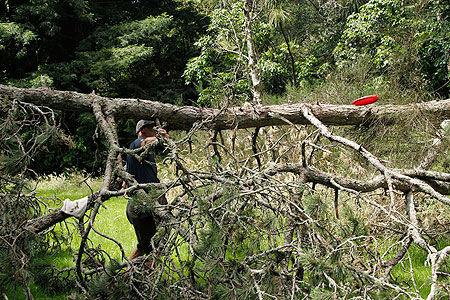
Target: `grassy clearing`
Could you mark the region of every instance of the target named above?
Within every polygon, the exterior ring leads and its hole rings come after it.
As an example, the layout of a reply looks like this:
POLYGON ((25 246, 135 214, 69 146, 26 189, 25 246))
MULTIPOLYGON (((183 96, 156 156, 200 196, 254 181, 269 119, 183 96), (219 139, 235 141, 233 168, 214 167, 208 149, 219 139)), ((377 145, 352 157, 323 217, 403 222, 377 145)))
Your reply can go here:
MULTIPOLYGON (((104 203, 106 209, 101 207, 98 215, 95 220, 94 227, 95 229, 105 235, 113 238, 123 245, 122 246, 127 256, 136 245, 133 226, 128 222, 126 215, 126 208, 127 200, 123 198, 112 198, 104 203)), ((70 178, 56 177, 52 176, 38 185, 38 196, 47 198, 52 208, 60 207, 64 199, 76 200, 88 195, 93 191, 100 189, 102 183, 101 179, 90 179, 86 180, 80 175, 74 175, 70 178)), ((122 255, 119 246, 114 242, 97 234, 93 230, 89 237, 92 243, 91 247, 99 245, 110 254, 112 258, 122 260, 122 255)), ((56 229, 63 231, 65 226, 70 226, 70 232, 77 225, 74 218, 70 218, 68 224, 58 224, 56 229)), ((77 249, 80 242, 79 236, 75 235, 71 243, 72 249, 77 249)))
MULTIPOLYGON (((50 208, 57 208, 61 206, 64 199, 75 200, 91 194, 91 188, 94 192, 99 189, 102 183, 101 179, 91 179, 85 180, 80 174, 76 174, 69 177, 50 176, 38 183, 36 191, 38 197, 43 197, 43 199, 50 208)), ((128 256, 136 244, 136 240, 134 230, 132 226, 128 221, 126 215, 126 208, 127 200, 123 198, 112 198, 104 203, 107 209, 101 208, 94 224, 95 229, 103 234, 113 238, 121 244, 124 250, 124 254, 128 256)), ((79 247, 81 239, 76 229, 77 225, 77 221, 73 218, 69 218, 66 223, 57 224, 55 227, 56 232, 74 233, 72 236, 66 235, 68 244, 63 244, 60 250, 44 257, 38 257, 33 261, 37 265, 53 265, 60 269, 66 268, 74 266, 74 260, 72 255, 79 247)), ((99 246, 110 255, 111 259, 122 261, 122 254, 119 247, 116 243, 97 234, 92 230, 89 236, 90 242, 89 247, 95 247, 99 246)), ((35 299, 62 299, 69 294, 64 293, 60 294, 47 290, 47 286, 38 284, 34 281, 30 286, 31 291, 35 299)), ((6 294, 9 299, 26 299, 21 289, 9 290, 6 294)))
MULTIPOLYGON (((126 216, 126 205, 127 201, 123 198, 111 198, 105 204, 106 208, 101 208, 94 224, 95 228, 102 233, 113 238, 119 242, 124 249, 125 255, 128 255, 135 246, 136 242, 134 231, 126 216)), ((40 183, 37 187, 38 196, 43 197, 51 208, 56 208, 61 206, 63 199, 67 198, 74 200, 90 194, 91 190, 97 190, 101 185, 101 179, 88 180, 87 184, 83 183, 83 176, 75 175, 69 178, 57 177, 50 177, 40 183)), ((426 252, 413 244, 408 253, 410 260, 406 260, 402 265, 397 265, 392 272, 394 281, 408 283, 413 290, 415 285, 423 298, 429 293, 430 266, 425 265, 426 252), (410 282, 410 275, 411 267, 414 273, 415 283, 410 282)), ((72 255, 80 245, 80 238, 75 229, 77 224, 72 217, 66 223, 56 225, 57 232, 75 232, 72 238, 68 238, 70 243, 63 247, 57 252, 52 255, 35 259, 35 264, 46 265, 54 265, 59 268, 65 268, 74 266, 72 255)), ((122 254, 118 245, 114 242, 99 235, 92 231, 90 235, 91 247, 100 247, 110 255, 111 259, 122 261, 122 254)), ((46 286, 33 283, 30 287, 35 299, 61 299, 69 294, 57 294, 46 290, 46 286)), ((179 249, 180 257, 183 261, 189 257, 187 244, 181 243, 179 249)), ((11 291, 6 294, 9 299, 25 299, 21 290, 11 291)), ((388 239, 383 242, 382 248, 387 249, 395 242, 388 239)), ((446 245, 448 241, 442 240, 436 245, 439 250, 446 245)), ((241 256, 246 254, 237 252, 233 255, 228 254, 229 259, 237 259, 234 255, 241 256)), ((364 213, 361 209, 358 213, 358 218, 364 219, 364 213)), ((355 213, 349 206, 347 212, 355 213)), ((201 265, 197 268, 205 270, 201 265)), ((323 195, 324 199, 330 198, 323 195)))

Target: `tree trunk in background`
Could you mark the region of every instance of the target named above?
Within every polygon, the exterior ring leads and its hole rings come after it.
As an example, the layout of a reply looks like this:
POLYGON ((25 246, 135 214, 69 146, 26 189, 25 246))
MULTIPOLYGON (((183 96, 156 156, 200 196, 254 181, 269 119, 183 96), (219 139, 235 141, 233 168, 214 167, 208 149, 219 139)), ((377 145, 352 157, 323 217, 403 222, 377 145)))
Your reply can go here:
POLYGON ((291 50, 290 43, 286 33, 283 27, 282 22, 279 23, 280 32, 281 32, 286 44, 290 59, 292 72, 292 83, 295 88, 297 86, 296 75, 295 60, 293 54, 291 50))
POLYGON ((254 48, 253 43, 252 26, 252 16, 254 9, 254 5, 253 0, 244 0, 244 6, 245 28, 244 35, 246 40, 248 55, 248 67, 250 72, 252 84, 253 97, 253 102, 258 105, 262 103, 262 90, 261 83, 258 71, 256 67, 257 61, 257 57, 254 48))

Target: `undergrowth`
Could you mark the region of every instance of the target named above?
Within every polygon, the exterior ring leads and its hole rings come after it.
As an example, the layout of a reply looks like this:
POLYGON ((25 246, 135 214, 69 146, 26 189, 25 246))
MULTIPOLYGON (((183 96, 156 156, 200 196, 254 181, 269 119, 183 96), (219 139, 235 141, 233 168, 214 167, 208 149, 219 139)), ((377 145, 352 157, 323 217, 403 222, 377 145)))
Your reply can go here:
MULTIPOLYGON (((357 199, 350 197, 342 197, 341 219, 335 219, 331 208, 332 196, 327 190, 322 190, 318 195, 304 198, 305 210, 313 217, 315 216, 340 236, 364 236, 375 233, 370 231, 375 220, 370 210, 363 209, 357 199)), ((60 299, 65 295, 69 295, 73 286, 73 281, 55 277, 53 273, 46 267, 53 266, 59 269, 73 267, 74 261, 72 255, 79 245, 79 238, 76 234, 56 251, 42 255, 38 255, 33 259, 34 269, 34 281, 30 287, 35 299, 60 299)), ((113 237, 123 245, 127 254, 134 248, 135 242, 134 232, 125 215, 126 200, 122 198, 113 198, 104 203, 108 209, 102 209, 94 224, 96 229, 109 236, 113 237)), ((407 253, 407 259, 393 269, 391 279, 395 282, 403 282, 412 288, 417 288, 423 297, 429 292, 429 283, 430 267, 426 265, 426 252, 413 245, 407 253), (415 282, 410 281, 412 270, 415 276, 415 282)), ((59 202, 54 200, 62 195, 73 200, 86 195, 90 193, 90 189, 81 185, 81 178, 77 175, 70 178, 51 177, 39 184, 37 190, 38 194, 57 207, 59 202)), ((250 249, 255 250, 256 242, 260 241, 257 248, 261 250, 268 249, 267 241, 259 240, 257 236, 251 237, 248 232, 242 235, 243 239, 238 249, 229 249, 223 254, 225 259, 230 263, 237 262, 246 257, 253 254, 250 249)), ((117 245, 109 240, 92 233, 90 237, 92 242, 91 247, 100 247, 110 255, 111 259, 106 265, 113 265, 118 261, 122 261, 122 255, 117 245)), ((220 234, 224 229, 210 227, 198 228, 205 246, 212 247, 216 243, 219 250, 225 236, 220 234)), ((308 275, 303 280, 313 282, 316 269, 318 273, 326 262, 305 253, 303 259, 308 275)), ((213 267, 216 262, 207 262, 201 263, 197 260, 194 269, 205 276, 220 276, 220 270, 219 265, 213 267)), ((434 204, 427 208, 422 206, 421 215, 436 214, 440 209, 444 215, 440 219, 445 218, 448 213, 440 204, 434 204)), ((383 234, 374 234, 380 239, 376 241, 380 254, 397 241, 390 239, 383 239, 383 234)), ((68 222, 57 225, 55 231, 60 233, 73 231, 77 224, 71 218, 68 222)), ((450 243, 450 236, 430 236, 436 240, 435 245, 439 250, 450 243)), ((188 259, 190 255, 188 245, 181 242, 178 249, 183 260, 188 259)), ((25 299, 20 290, 11 289, 6 294, 9 299, 25 299)), ((102 184, 100 179, 90 180, 90 185, 94 190, 102 184)), ((322 294, 327 292, 319 289, 311 291, 311 298, 322 294)), ((214 292, 218 298, 221 294, 220 287, 214 292)), ((444 270, 450 270, 450 266, 448 262, 444 270)), ((285 236, 281 234, 277 237, 281 239, 285 236)), ((201 278, 197 282, 203 284, 201 278)))

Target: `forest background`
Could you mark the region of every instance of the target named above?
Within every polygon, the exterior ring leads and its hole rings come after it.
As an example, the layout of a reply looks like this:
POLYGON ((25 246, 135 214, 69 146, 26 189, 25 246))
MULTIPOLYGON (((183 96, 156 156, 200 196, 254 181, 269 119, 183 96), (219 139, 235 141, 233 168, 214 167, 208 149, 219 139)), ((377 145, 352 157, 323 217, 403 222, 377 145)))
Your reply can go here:
MULTIPOLYGON (((178 105, 219 108, 232 106, 253 107, 255 90, 261 91, 261 104, 313 103, 318 104, 349 104, 353 99, 370 94, 379 94, 379 103, 396 105, 425 102, 450 98, 450 3, 442 0, 429 0, 255 1, 127 1, 37 0, 33 1, 3 1, 0 5, 0 84, 23 88, 44 88, 78 92, 106 97, 146 99, 178 105), (250 70, 257 70, 260 82, 257 86, 250 70), (247 45, 250 19, 252 49, 247 45), (247 20, 248 4, 253 14, 247 20)), ((55 111, 59 138, 39 148, 29 161, 19 161, 6 152, 2 153, 2 172, 5 177, 19 174, 23 163, 37 177, 44 175, 83 173, 93 177, 102 175, 109 150, 94 114, 71 111, 55 111)), ((381 122, 378 127, 367 125, 344 128, 336 132, 349 136, 395 167, 414 167, 428 153, 430 140, 440 128, 431 115, 422 119, 419 112, 413 116, 407 116, 395 126, 386 126, 381 122)), ((352 278, 352 286, 346 286, 347 273, 327 275, 335 261, 315 260, 317 254, 312 251, 302 256, 302 267, 274 255, 271 259, 302 270, 306 275, 296 275, 311 283, 289 295, 314 299, 361 295, 360 288, 365 279, 352 278)), ((186 296, 180 288, 179 295, 196 298, 221 297, 259 299, 270 297, 259 289, 266 286, 267 293, 277 294, 270 276, 251 281, 259 275, 250 268, 249 287, 233 287, 217 279, 222 276, 220 270, 210 270, 212 278, 191 279, 201 287, 182 286, 197 292, 186 296)), ((423 218, 430 244, 442 249, 448 244, 448 213, 441 207, 423 207, 423 218)), ((313 130, 293 134, 277 127, 264 133, 270 138, 259 143, 269 145, 261 157, 277 162, 291 150, 274 150, 271 145, 282 145, 286 137, 311 138, 313 130)), ((327 144, 317 143, 321 157, 316 161, 323 169, 346 175, 347 166, 343 164, 342 157, 327 144)), ((329 228, 320 222, 329 218, 325 203, 312 194, 306 209, 318 231, 329 231, 331 241, 336 233, 334 225, 329 228)), ((216 133, 198 137, 198 144, 203 145, 212 139, 215 152, 207 163, 218 171, 217 159, 224 167, 230 164, 217 149, 217 140, 228 141, 234 152, 236 133, 232 132, 224 138, 216 133)), ((379 283, 372 279, 372 283, 390 291, 385 293, 369 288, 370 297, 387 297, 393 291, 411 299, 420 294, 424 297, 430 292, 430 281, 424 290, 410 282, 406 283, 412 293, 379 283)), ((212 224, 199 240, 217 247, 212 250, 203 245, 197 250, 209 257, 216 249, 224 249, 228 256, 228 239, 221 235, 213 236, 215 228, 212 224)), ((120 145, 126 147, 135 135, 135 120, 118 120, 117 132, 120 145)), ((348 209, 346 217, 350 225, 346 230, 358 236, 387 234, 382 230, 376 233, 368 229, 348 209)), ((443 149, 433 171, 449 172, 448 137, 443 139, 443 149)), ((196 259, 179 268, 193 271, 184 277, 178 273, 172 280, 187 280, 199 273, 196 259)), ((443 266, 442 294, 433 291, 433 297, 444 297, 448 290, 448 264, 443 266)), ((255 236, 243 237, 237 228, 225 227, 223 234, 233 232, 233 242, 252 240, 255 236)), ((239 264, 231 260, 226 271, 240 273, 239 264)), ((250 220, 258 219, 259 214, 249 210, 243 213, 250 220)), ((16 284, 26 286, 21 280, 33 277, 15 274, 16 284)), ((95 295, 95 288, 81 289, 83 295, 95 295)), ((290 289, 280 283, 278 298, 284 299, 281 292, 290 289)), ((369 169, 366 162, 357 158, 358 167, 369 169)), ((231 203, 235 200, 231 189, 225 192, 231 203)), ((368 260, 372 253, 362 251, 361 257, 368 260)), ((206 204, 193 196, 197 201, 201 212, 206 204)), ((165 288, 152 286, 151 293, 165 288)), ((199 163, 191 152, 192 164, 199 163)), ((218 204, 217 211, 229 204, 218 204)), ((390 223, 388 232, 397 226, 390 223)), ((117 282, 101 283, 116 286, 117 282)), ((264 250, 268 245, 257 245, 264 250)), ((259 137, 253 132, 254 141, 259 137)))
MULTIPOLYGON (((38 87, 45 86, 58 90, 69 90, 111 97, 131 97, 178 104, 218 107, 227 101, 232 105, 241 105, 252 100, 247 64, 244 30, 243 1, 74 1, 3 1, 0 8, 0 83, 20 87, 38 87)), ((382 104, 399 104, 449 97, 449 90, 450 9, 447 1, 258 1, 252 29, 255 51, 258 55, 257 65, 264 94, 264 103, 315 102, 343 104, 366 94, 378 93, 384 98, 382 104)), ((60 119, 69 140, 47 151, 32 168, 39 173, 67 172, 77 169, 100 173, 103 160, 92 137, 96 125, 91 114, 74 113, 62 113, 60 119), (91 153, 98 153, 99 159, 91 161, 91 153)), ((129 141, 133 131, 131 122, 119 126, 120 141, 129 141)))

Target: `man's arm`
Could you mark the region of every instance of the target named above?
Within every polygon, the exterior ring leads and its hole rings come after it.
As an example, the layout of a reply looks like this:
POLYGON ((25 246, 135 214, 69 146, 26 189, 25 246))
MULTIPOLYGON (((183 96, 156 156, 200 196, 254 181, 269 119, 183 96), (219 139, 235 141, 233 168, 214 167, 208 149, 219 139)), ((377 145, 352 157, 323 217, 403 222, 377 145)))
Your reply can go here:
POLYGON ((152 143, 158 139, 156 138, 160 135, 166 138, 170 137, 169 136, 166 131, 167 130, 162 129, 158 129, 156 136, 150 137, 145 138, 141 143, 141 147, 146 145, 147 144, 152 143))
POLYGON ((141 142, 140 146, 142 147, 146 145, 147 144, 149 144, 157 140, 157 138, 155 137, 148 137, 146 138, 141 142))

